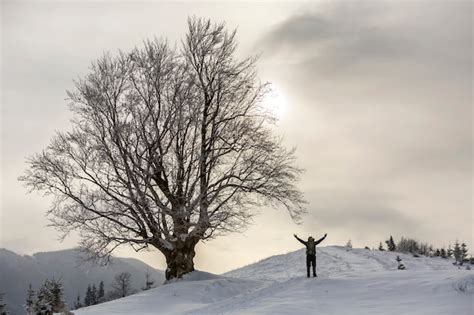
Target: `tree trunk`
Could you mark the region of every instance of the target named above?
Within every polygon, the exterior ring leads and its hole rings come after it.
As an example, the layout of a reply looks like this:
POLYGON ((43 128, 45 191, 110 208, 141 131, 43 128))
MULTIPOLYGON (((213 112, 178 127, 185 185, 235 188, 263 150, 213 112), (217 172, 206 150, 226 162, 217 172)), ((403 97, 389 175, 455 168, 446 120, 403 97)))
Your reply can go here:
POLYGON ((167 282, 168 281, 175 278, 181 278, 185 274, 194 271, 194 264, 193 260, 195 255, 195 249, 194 251, 195 244, 182 244, 176 248, 165 253, 164 252, 167 264, 167 268, 165 274, 167 282))

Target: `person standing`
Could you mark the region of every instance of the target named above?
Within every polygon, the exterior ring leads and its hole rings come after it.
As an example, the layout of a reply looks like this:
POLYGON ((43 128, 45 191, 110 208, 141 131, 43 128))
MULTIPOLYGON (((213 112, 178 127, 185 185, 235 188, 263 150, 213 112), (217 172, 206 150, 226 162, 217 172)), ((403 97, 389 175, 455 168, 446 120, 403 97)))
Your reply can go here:
POLYGON ((310 275, 310 267, 312 266, 313 273, 313 277, 317 277, 316 270, 316 245, 320 244, 327 236, 327 232, 322 238, 316 241, 315 240, 312 236, 309 237, 307 242, 301 239, 295 234, 294 235, 295 238, 300 242, 306 246, 306 258, 307 272, 307 276, 309 279, 310 275))

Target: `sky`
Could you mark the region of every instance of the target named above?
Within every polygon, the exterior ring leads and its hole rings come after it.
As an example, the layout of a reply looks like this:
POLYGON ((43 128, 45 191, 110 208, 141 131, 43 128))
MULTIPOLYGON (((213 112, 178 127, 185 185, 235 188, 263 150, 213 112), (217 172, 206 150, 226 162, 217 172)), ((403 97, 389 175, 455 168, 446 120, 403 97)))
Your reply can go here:
MULTIPOLYGON (((228 29, 237 28, 238 56, 260 55, 258 69, 261 80, 272 82, 275 92, 271 100, 278 105, 277 113, 280 119, 275 132, 282 135, 286 147, 296 147, 297 164, 306 170, 299 185, 308 200, 308 212, 300 226, 294 223, 284 209, 260 208, 251 227, 241 233, 231 234, 198 245, 195 261, 197 269, 218 273, 249 264, 271 255, 286 253, 301 247, 292 236, 295 232, 301 237, 329 235, 322 245, 343 245, 350 239, 355 247, 375 247, 391 235, 397 240, 404 235, 439 246, 451 245, 457 239, 473 247, 472 64, 472 3, 468 1, 387 1, 227 2, 85 2, 1 1, 1 171, 0 246, 24 254, 75 247, 78 240, 74 235, 61 242, 45 216, 52 200, 37 193, 29 194, 17 179, 26 169, 25 158, 45 148, 56 130, 68 130, 72 116, 67 106, 66 91, 72 88, 74 80, 87 74, 89 65, 105 52, 127 51, 142 44, 143 40, 155 37, 178 43, 185 33, 187 17, 195 15, 226 23, 228 29)), ((122 247, 116 255, 136 257, 160 269, 166 267, 162 255, 156 250, 137 253, 122 247)))

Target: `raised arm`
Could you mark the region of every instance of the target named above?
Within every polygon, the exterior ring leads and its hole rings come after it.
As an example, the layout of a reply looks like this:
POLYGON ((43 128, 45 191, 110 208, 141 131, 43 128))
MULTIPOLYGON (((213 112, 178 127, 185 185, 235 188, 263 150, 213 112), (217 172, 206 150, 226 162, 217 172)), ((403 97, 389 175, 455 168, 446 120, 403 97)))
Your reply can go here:
POLYGON ((299 238, 298 238, 296 234, 294 234, 294 237, 300 242, 306 246, 307 244, 307 242, 299 238))
POLYGON ((327 232, 323 237, 315 242, 315 245, 317 245, 323 241, 327 236, 327 232))

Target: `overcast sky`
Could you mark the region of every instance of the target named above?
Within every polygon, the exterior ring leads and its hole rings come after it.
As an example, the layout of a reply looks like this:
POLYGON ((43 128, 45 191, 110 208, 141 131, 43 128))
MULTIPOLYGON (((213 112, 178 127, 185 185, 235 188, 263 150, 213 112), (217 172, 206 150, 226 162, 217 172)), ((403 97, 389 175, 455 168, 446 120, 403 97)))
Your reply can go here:
MULTIPOLYGON (((307 169, 300 184, 308 200, 308 212, 302 225, 296 225, 282 209, 260 209, 253 226, 243 233, 230 235, 199 245, 196 260, 196 268, 213 272, 222 272, 266 257, 301 248, 291 235, 319 237, 328 232, 324 245, 345 244, 350 238, 355 247, 375 247, 388 236, 408 236, 440 246, 446 246, 458 239, 473 247, 472 124, 472 6, 471 1, 393 1, 277 3, 160 3, 66 2, 58 3, 1 1, 1 189, 0 246, 24 254, 74 247, 78 240, 73 236, 60 243, 54 229, 47 227, 46 213, 51 200, 36 193, 28 194, 16 178, 25 170, 25 157, 41 150, 48 144, 55 130, 67 130, 72 116, 68 109, 65 90, 72 88, 72 80, 85 75, 91 62, 107 51, 128 50, 155 36, 177 41, 185 34, 187 17, 193 15, 226 22, 229 29, 238 28, 239 56, 261 54, 259 65, 260 78, 274 83, 280 118, 278 132, 284 136, 286 145, 297 147, 298 165, 307 169)), ((164 268, 164 261, 159 251, 137 254, 123 248, 118 255, 138 257, 158 268, 164 268)))

